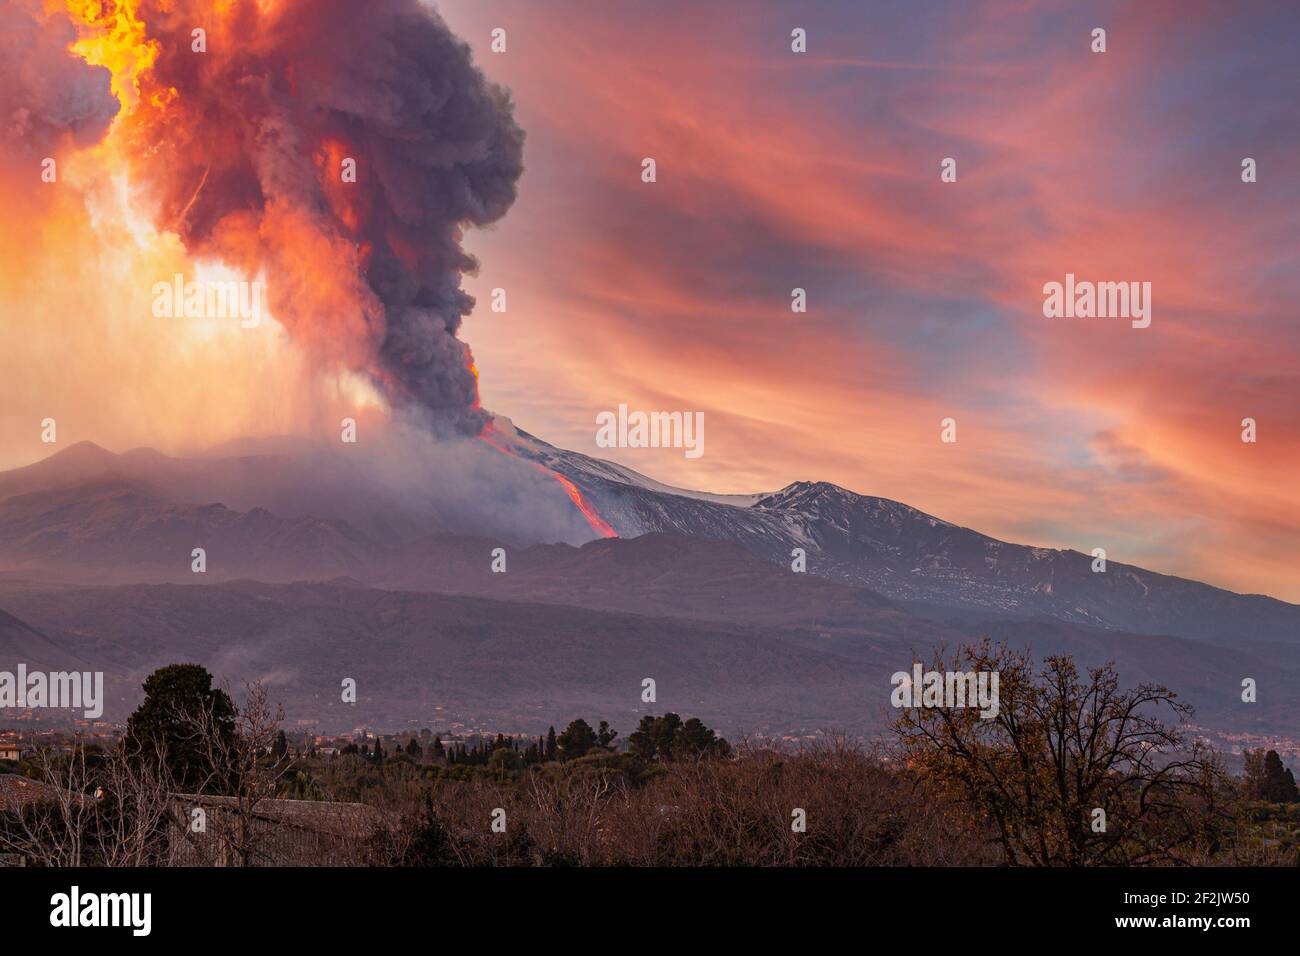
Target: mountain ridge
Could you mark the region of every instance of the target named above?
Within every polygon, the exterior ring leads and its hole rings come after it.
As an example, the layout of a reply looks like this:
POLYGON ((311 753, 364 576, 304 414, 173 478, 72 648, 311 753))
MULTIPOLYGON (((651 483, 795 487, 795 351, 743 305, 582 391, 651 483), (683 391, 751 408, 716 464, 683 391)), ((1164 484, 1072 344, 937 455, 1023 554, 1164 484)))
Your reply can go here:
MULTIPOLYGON (((1112 560, 1103 573, 1091 572, 1092 558, 1080 552, 1004 542, 890 499, 861 495, 825 481, 796 481, 772 493, 724 496, 671 488, 623 466, 557 448, 511 425, 503 432, 515 452, 571 480, 624 540, 658 533, 701 541, 723 541, 784 570, 791 568, 795 549, 803 549, 808 573, 872 592, 900 605, 932 605, 998 616, 1050 618, 1101 629, 1176 635, 1218 642, 1300 640, 1300 607, 1263 595, 1247 595, 1112 560)), ((232 535, 225 550, 252 555, 228 575, 274 578, 352 576, 376 585, 413 583, 400 562, 421 565, 420 546, 454 530, 444 520, 387 511, 387 500, 367 500, 355 463, 335 464, 320 451, 229 459, 174 459, 143 448, 118 456, 90 443, 79 443, 35 464, 0 474, 0 558, 12 569, 30 568, 41 559, 56 562, 97 519, 108 529, 125 527, 144 541, 170 542, 168 562, 185 559, 204 535, 232 535), (93 489, 95 476, 133 487, 135 498, 116 503, 133 518, 86 513, 86 527, 75 526, 78 488, 93 489), (180 500, 186 496, 201 498, 223 481, 238 482, 251 475, 254 479, 233 503, 180 500), (48 485, 44 513, 29 514, 41 483, 48 485), (298 505, 286 518, 274 506, 290 493, 298 505), (322 503, 329 517, 315 515, 303 503, 322 503)), ((526 551, 548 542, 469 534, 526 551)), ((103 558, 92 549, 90 564, 103 558)))

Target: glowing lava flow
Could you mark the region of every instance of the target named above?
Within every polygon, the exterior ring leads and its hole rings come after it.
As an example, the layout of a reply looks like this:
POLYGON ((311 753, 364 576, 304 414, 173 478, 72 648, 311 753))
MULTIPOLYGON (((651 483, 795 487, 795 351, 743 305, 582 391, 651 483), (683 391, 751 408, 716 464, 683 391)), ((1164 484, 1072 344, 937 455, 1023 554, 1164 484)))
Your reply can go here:
POLYGON ((524 458, 497 439, 493 432, 493 425, 489 423, 479 437, 495 450, 525 462, 560 483, 574 504, 578 508, 593 530, 602 537, 611 538, 618 536, 614 529, 603 519, 591 504, 586 501, 578 487, 568 478, 536 461, 524 458))
POLYGON ((615 531, 595 510, 585 499, 580 491, 572 481, 559 473, 534 462, 533 464, 541 470, 550 474, 555 480, 561 484, 570 498, 582 513, 594 531, 606 538, 619 537, 615 531))
MULTIPOLYGON (((606 538, 619 537, 615 531, 584 498, 581 492, 573 482, 558 472, 530 459, 523 458, 496 437, 493 424, 490 420, 478 437, 498 452, 523 461, 560 483, 573 503, 577 507, 594 531, 601 536, 606 538)), ((479 373, 471 357, 467 366, 475 379, 476 391, 472 407, 476 409, 481 407, 477 391, 479 373)))

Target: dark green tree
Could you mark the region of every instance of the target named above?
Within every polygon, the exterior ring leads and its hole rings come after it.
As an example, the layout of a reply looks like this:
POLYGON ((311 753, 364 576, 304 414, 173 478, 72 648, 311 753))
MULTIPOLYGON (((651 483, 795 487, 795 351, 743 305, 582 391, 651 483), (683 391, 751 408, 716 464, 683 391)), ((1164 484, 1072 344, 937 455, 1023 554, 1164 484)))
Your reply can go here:
POLYGON ((1300 801, 1300 794, 1291 771, 1285 768, 1278 753, 1270 749, 1263 759, 1263 799, 1276 803, 1290 803, 1300 801))
POLYGON ((716 732, 704 724, 697 718, 690 718, 675 731, 673 743, 673 753, 677 758, 712 756, 727 756, 730 752, 730 747, 725 740, 717 736, 716 732))
POLYGON ((731 754, 730 744, 696 717, 683 722, 677 714, 670 712, 658 717, 644 716, 637 729, 629 738, 629 753, 644 761, 661 761, 705 757, 725 757, 731 754))
POLYGON ((595 732, 585 720, 578 718, 571 722, 568 726, 560 735, 557 742, 560 750, 561 759, 566 760, 574 759, 585 755, 597 745, 597 738, 595 732))
POLYGON ((206 752, 234 753, 235 707, 224 690, 212 686, 212 675, 199 664, 174 664, 155 670, 143 682, 144 700, 128 720, 124 744, 144 759, 152 759, 153 754, 161 752, 172 777, 178 787, 190 792, 212 788, 214 770, 205 758, 206 752), (195 735, 195 725, 209 725, 225 739, 210 749, 195 735))
POLYGON ((556 734, 554 726, 551 726, 548 731, 545 744, 544 759, 547 761, 555 761, 558 757, 558 746, 556 734))
POLYGON ((599 746, 603 748, 609 748, 617 736, 617 731, 613 730, 607 721, 602 720, 599 724, 599 728, 597 732, 597 741, 599 746))
POLYGON ((629 749, 632 754, 644 761, 662 760, 666 761, 673 759, 673 751, 676 732, 682 725, 681 719, 677 714, 670 712, 658 717, 648 715, 642 718, 637 730, 629 737, 629 749))

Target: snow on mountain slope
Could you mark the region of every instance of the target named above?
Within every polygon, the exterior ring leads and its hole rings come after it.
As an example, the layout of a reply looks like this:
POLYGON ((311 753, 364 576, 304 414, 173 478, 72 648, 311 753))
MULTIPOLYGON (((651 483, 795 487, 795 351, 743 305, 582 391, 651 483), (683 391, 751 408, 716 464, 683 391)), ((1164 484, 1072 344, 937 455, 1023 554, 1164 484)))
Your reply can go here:
POLYGON ((520 429, 515 428, 509 419, 499 416, 495 419, 498 428, 515 440, 514 446, 522 454, 572 478, 575 474, 597 479, 630 485, 651 491, 736 507, 749 507, 765 496, 761 493, 744 495, 732 494, 717 494, 680 488, 659 482, 622 465, 558 448, 520 429))
POLYGON ((1239 595, 1220 588, 1111 561, 1104 573, 1093 573, 1091 556, 1076 552, 1007 543, 934 517, 897 501, 855 493, 827 482, 797 482, 770 494, 717 496, 671 488, 624 467, 556 448, 524 432, 517 433, 526 453, 574 481, 621 536, 630 537, 656 531, 731 541, 774 562, 789 565, 794 547, 806 550, 808 571, 870 588, 895 600, 1022 616, 1048 616, 1077 624, 1233 642, 1249 639, 1300 641, 1300 607, 1260 595, 1239 595))
POLYGON ((218 551, 257 559, 257 573, 341 572, 375 563, 375 554, 438 529, 505 540, 514 545, 587 541, 593 536, 561 485, 527 467, 525 459, 568 478, 585 501, 625 539, 654 532, 731 542, 787 570, 795 547, 805 550, 808 572, 870 589, 896 602, 1004 616, 1049 617, 1072 623, 1149 634, 1170 634, 1234 645, 1249 641, 1300 643, 1300 607, 1262 596, 1241 594, 1111 561, 1104 573, 1093 573, 1089 554, 1008 543, 934 517, 897 501, 855 493, 827 482, 795 482, 775 492, 750 495, 717 495, 670 487, 622 466, 555 447, 499 421, 512 455, 502 455, 487 442, 466 442, 461 455, 473 453, 471 481, 449 481, 430 470, 418 472, 419 495, 360 484, 359 460, 329 449, 223 459, 174 459, 144 450, 117 456, 89 444, 72 447, 33 466, 0 474, 0 549, 18 567, 41 561, 139 556, 141 560, 159 550, 187 554, 200 526, 215 536, 218 551), (132 494, 105 497, 102 491, 125 483, 132 494))

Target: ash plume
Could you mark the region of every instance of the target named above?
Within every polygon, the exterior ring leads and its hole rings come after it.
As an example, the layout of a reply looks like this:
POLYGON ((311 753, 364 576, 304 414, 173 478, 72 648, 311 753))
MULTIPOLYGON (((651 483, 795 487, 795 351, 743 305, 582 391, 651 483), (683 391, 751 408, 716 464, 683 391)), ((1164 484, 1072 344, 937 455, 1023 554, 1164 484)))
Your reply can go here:
POLYGON ((63 12, 47 10, 42 0, 0 0, 0 151, 7 155, 45 156, 65 142, 82 147, 100 139, 119 108, 110 91, 110 71, 87 64, 67 49, 76 36, 71 20, 63 12))
POLYGON ((466 46, 429 7, 416 0, 289 0, 221 5, 195 0, 141 0, 138 11, 157 58, 139 77, 139 100, 123 123, 122 137, 136 181, 156 200, 158 226, 176 231, 193 256, 218 258, 253 277, 264 273, 269 307, 297 342, 330 368, 366 371, 397 409, 412 411, 434 433, 478 435, 491 417, 479 407, 471 356, 456 334, 474 302, 461 288, 461 276, 478 265, 461 247, 463 227, 493 223, 511 207, 522 170, 523 133, 515 122, 509 93, 484 78, 466 46), (356 162, 356 183, 343 182, 342 167, 347 158, 356 162), (193 51, 195 28, 206 30, 206 52, 193 51))

